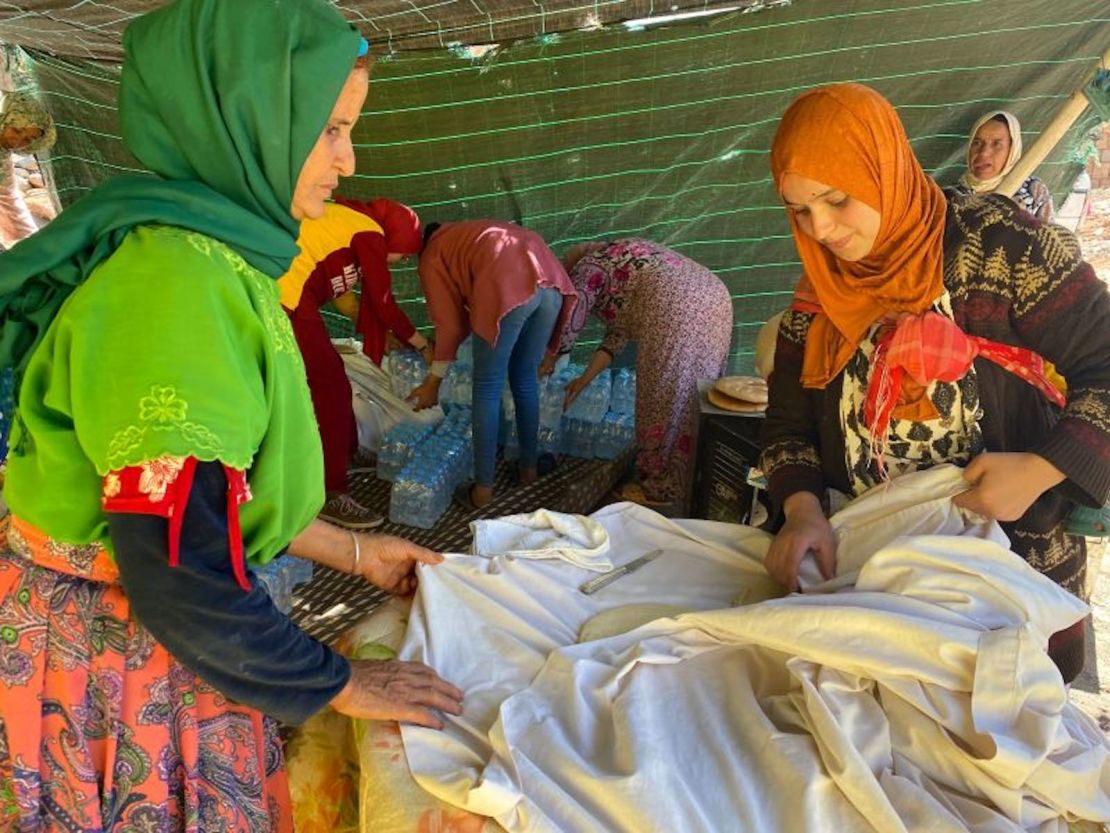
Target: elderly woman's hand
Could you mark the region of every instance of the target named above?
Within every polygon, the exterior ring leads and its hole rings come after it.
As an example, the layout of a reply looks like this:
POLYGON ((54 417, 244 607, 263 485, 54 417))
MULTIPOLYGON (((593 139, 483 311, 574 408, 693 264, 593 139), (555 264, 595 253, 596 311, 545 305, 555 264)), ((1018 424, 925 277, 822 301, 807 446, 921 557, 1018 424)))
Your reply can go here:
POLYGON ((456 687, 442 679, 429 667, 419 662, 354 660, 350 662, 351 676, 347 684, 329 704, 337 711, 353 718, 400 721, 437 729, 443 729, 443 723, 433 712, 438 711, 456 715, 461 714, 463 693, 456 687))
POLYGON ((837 542, 832 528, 824 514, 817 496, 808 492, 798 492, 788 498, 784 506, 787 520, 772 542, 764 561, 768 573, 789 591, 798 591, 798 568, 803 558, 810 552, 814 553, 821 575, 828 580, 835 576, 837 542))
POLYGON ((394 536, 356 532, 360 550, 357 573, 373 585, 396 595, 409 595, 416 591, 417 581, 414 570, 417 563, 433 565, 443 562, 443 556, 407 540, 394 536))
POLYGON ((406 399, 406 402, 412 406, 414 410, 419 411, 435 406, 438 402, 438 393, 441 380, 436 376, 429 374, 423 383, 413 390, 406 399))

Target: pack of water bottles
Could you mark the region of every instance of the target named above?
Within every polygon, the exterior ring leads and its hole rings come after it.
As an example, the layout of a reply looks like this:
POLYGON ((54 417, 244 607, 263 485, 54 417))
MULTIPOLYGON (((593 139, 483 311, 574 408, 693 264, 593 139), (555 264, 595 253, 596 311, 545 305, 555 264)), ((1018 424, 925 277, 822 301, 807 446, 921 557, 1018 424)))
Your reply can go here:
MULTIPOLYGON (((447 416, 437 427, 402 422, 384 436, 378 460, 378 477, 393 482, 389 516, 393 522, 430 529, 449 507, 456 487, 473 477, 473 442, 472 413, 457 389, 441 389, 441 399, 447 407, 447 416)), ((604 371, 582 390, 571 408, 564 413, 566 385, 585 370, 581 365, 568 365, 558 373, 540 381, 539 453, 565 454, 583 458, 616 459, 634 440, 635 375, 634 370, 604 371), (618 411, 614 404, 630 409, 626 412, 618 411)), ((507 386, 501 397, 500 437, 506 460, 519 458, 515 403, 507 386)), ((469 366, 456 360, 452 367, 454 384, 472 384, 469 366)), ((464 399, 469 402, 469 388, 464 399)))
POLYGON ((388 431, 383 438, 379 449, 376 473, 377 477, 388 482, 394 481, 397 475, 410 461, 418 446, 435 431, 436 426, 432 424, 401 422, 388 431))
MULTIPOLYGON (((456 355, 440 385, 439 394, 439 404, 446 410, 455 407, 470 407, 473 375, 472 362, 472 338, 468 337, 459 347, 456 355)), ((390 353, 387 360, 393 394, 404 400, 426 379, 429 369, 419 352, 411 350, 399 350, 390 353)))
POLYGON ((265 565, 253 570, 255 576, 269 594, 276 607, 287 615, 292 611, 294 589, 310 581, 313 575, 313 562, 286 554, 275 558, 265 565))
POLYGON ((560 372, 541 381, 539 445, 540 453, 549 452, 584 458, 614 459, 635 440, 635 370, 624 367, 611 373, 608 369, 599 374, 588 386, 581 391, 570 408, 564 411, 567 384, 585 371, 581 365, 568 364, 560 372))
POLYGON ((473 451, 471 410, 465 407, 455 407, 430 435, 424 435, 411 454, 411 458, 396 476, 391 492, 389 517, 393 522, 427 529, 432 527, 449 507, 454 491, 459 484, 473 478, 473 451))

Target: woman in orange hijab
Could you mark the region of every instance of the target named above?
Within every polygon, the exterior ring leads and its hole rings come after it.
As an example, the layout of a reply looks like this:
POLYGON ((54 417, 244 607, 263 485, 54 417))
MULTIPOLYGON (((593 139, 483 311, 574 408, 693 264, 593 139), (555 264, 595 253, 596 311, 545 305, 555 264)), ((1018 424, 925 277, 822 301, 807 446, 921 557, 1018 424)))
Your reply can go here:
MULTIPOLYGON (((854 497, 890 477, 949 461, 964 466, 968 488, 956 503, 1002 522, 1018 555, 1074 593, 1082 593, 1086 560, 1083 539, 1066 533, 1064 522, 1075 501, 1098 507, 1110 496, 1110 298, 1067 230, 1036 223, 1002 196, 946 193, 919 166, 894 108, 873 89, 847 83, 815 89, 798 96, 783 116, 770 153, 774 182, 786 208, 805 274, 780 327, 764 434, 762 462, 781 526, 766 559, 768 571, 788 588, 796 588, 798 563, 811 551, 827 578, 835 572, 836 542, 825 514, 828 487, 854 497), (1067 398, 1047 380, 1044 360, 1053 362, 1068 381, 1067 398)), ((1082 627, 1056 636, 1049 650, 1069 681, 1083 667, 1082 627)))

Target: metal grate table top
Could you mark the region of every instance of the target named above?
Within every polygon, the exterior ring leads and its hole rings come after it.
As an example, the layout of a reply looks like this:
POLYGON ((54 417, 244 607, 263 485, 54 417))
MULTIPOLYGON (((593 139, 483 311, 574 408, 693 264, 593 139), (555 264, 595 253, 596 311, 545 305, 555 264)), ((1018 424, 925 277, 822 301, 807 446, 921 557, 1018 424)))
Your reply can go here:
MULTIPOLYGON (((561 457, 558 469, 525 488, 515 483, 515 464, 499 459, 495 481, 495 500, 481 510, 470 512, 453 503, 432 529, 424 530, 388 521, 376 531, 405 538, 437 552, 467 552, 471 543, 470 521, 532 511, 541 508, 585 514, 597 508, 631 463, 634 453, 631 448, 614 461, 561 457)), ((387 598, 386 593, 353 576, 315 564, 313 579, 294 593, 293 620, 312 636, 330 644, 387 598)), ((373 472, 351 476, 349 493, 363 504, 388 517, 391 484, 377 478, 373 472)))

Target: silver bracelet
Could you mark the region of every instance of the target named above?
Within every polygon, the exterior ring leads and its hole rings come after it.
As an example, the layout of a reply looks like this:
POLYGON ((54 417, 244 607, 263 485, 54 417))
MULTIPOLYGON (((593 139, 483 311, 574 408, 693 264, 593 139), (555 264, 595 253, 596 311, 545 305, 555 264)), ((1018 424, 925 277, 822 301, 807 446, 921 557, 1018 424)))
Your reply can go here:
POLYGON ((360 545, 356 534, 354 531, 348 530, 354 547, 353 556, 353 565, 352 574, 357 575, 359 571, 361 554, 360 549, 360 545))

